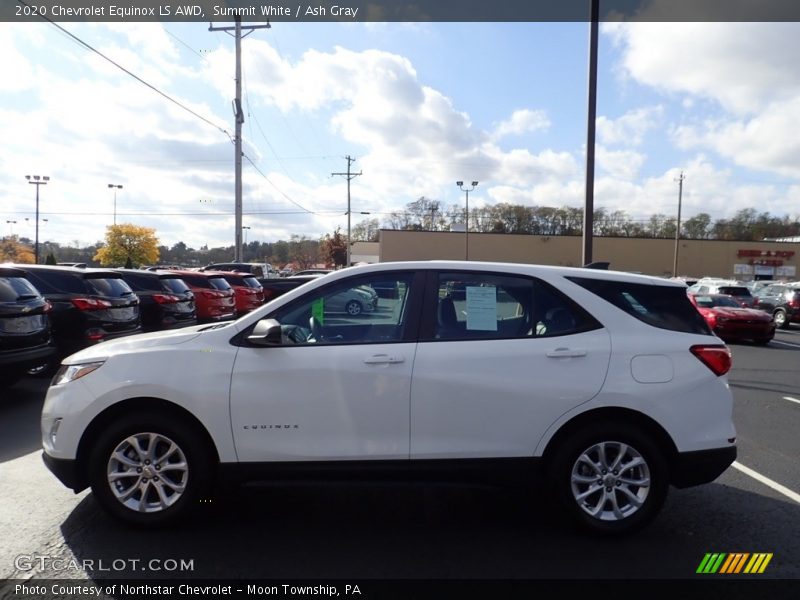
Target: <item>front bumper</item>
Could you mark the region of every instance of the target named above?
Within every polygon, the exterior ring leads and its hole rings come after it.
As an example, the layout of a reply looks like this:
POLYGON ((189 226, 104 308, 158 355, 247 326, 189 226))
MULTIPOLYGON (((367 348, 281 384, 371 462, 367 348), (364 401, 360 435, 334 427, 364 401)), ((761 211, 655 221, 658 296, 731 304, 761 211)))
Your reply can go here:
POLYGON ((62 484, 78 493, 88 486, 77 466, 77 461, 73 459, 59 459, 52 457, 45 452, 41 452, 43 461, 47 467, 56 477, 62 484))
POLYGON ((671 482, 675 487, 684 488, 708 483, 719 477, 735 460, 738 452, 735 445, 730 447, 679 453, 672 466, 671 482))

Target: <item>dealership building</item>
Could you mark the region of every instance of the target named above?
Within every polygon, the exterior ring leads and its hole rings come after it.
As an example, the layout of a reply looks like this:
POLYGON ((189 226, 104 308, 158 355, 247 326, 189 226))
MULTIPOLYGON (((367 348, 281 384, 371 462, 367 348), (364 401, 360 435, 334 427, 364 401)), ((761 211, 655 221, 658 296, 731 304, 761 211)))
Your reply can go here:
MULTIPOLYGON (((552 236, 482 233, 391 230, 380 230, 380 241, 376 243, 355 242, 352 252, 353 262, 379 262, 438 259, 510 262, 566 266, 581 266, 582 240, 581 236, 552 236)), ((678 245, 678 275, 689 277, 721 277, 747 281, 755 279, 798 279, 798 257, 800 242, 699 240, 681 239, 678 245)), ((609 262, 611 269, 661 276, 672 276, 676 245, 673 239, 611 237, 594 237, 593 242, 593 261, 609 262)))

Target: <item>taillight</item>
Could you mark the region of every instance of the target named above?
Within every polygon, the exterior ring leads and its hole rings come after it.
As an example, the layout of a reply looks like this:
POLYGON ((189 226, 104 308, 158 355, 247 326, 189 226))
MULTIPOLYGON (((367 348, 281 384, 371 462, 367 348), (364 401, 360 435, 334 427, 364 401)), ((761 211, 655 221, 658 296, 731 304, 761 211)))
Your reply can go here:
POLYGON ((101 299, 87 298, 76 298, 71 300, 72 304, 79 310, 99 310, 111 307, 113 305, 109 302, 101 299))
POLYGON ((180 301, 180 298, 176 296, 167 294, 153 294, 152 297, 155 302, 162 304, 175 303, 180 301))
POLYGON ((722 376, 729 371, 732 365, 732 359, 730 350, 727 346, 719 345, 694 345, 689 350, 713 372, 718 376, 722 376))
POLYGON ((217 299, 223 297, 222 293, 211 291, 205 291, 205 290, 200 292, 200 294, 204 297, 208 299, 217 299))
POLYGON ((717 324, 717 316, 715 313, 711 312, 707 312, 705 315, 706 321, 710 328, 715 328, 717 324))
POLYGON ((800 297, 799 299, 796 295, 792 297, 792 299, 788 301, 788 306, 792 308, 800 308, 800 297))

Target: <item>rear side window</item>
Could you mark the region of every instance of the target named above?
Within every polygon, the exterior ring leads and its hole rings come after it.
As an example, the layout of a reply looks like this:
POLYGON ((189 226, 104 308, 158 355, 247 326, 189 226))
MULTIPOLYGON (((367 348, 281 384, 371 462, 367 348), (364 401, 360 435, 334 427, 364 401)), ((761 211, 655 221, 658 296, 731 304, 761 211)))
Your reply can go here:
POLYGON ((157 277, 137 274, 126 273, 122 276, 133 291, 160 291, 160 285, 157 277))
POLYGON ((43 294, 73 293, 84 294, 87 292, 82 276, 70 272, 58 271, 35 270, 31 269, 27 274, 28 278, 35 287, 43 294))
POLYGON ((262 287, 261 283, 253 276, 249 276, 247 277, 243 277, 243 283, 248 287, 257 289, 262 287))
POLYGON ((224 278, 220 277, 212 277, 208 279, 208 281, 211 287, 217 290, 224 291, 230 290, 232 289, 230 285, 224 278))
POLYGON ((711 335, 705 320, 687 297, 685 288, 576 277, 566 278, 600 297, 639 320, 657 328, 688 333, 711 335))
POLYGON ((750 291, 747 287, 724 286, 719 288, 719 294, 722 294, 740 297, 750 297, 751 295, 750 291))
POLYGON ((160 280, 164 291, 169 291, 169 292, 182 294, 191 290, 181 278, 164 277, 160 280))
POLYGON ((90 293, 108 297, 122 297, 133 293, 130 287, 122 278, 106 277, 100 277, 98 278, 87 278, 86 282, 90 290, 90 293))
POLYGON ((195 287, 209 289, 213 289, 213 286, 209 282, 209 280, 206 276, 182 275, 181 276, 183 280, 190 285, 195 287))
POLYGON ((0 276, 0 302, 16 302, 22 299, 40 298, 39 292, 25 279, 21 277, 6 277, 0 276))
POLYGON ((471 272, 445 272, 439 274, 436 314, 433 336, 435 340, 498 339, 548 337, 574 334, 602 327, 592 317, 559 292, 540 281, 525 277, 503 274, 471 272))

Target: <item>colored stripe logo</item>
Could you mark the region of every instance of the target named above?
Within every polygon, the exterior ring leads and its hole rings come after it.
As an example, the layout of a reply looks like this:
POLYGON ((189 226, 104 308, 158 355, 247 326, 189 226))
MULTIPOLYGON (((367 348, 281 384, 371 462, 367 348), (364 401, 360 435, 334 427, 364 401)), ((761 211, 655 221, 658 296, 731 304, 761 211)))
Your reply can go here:
POLYGON ((706 553, 696 571, 699 574, 759 574, 764 573, 773 556, 773 553, 706 553))

